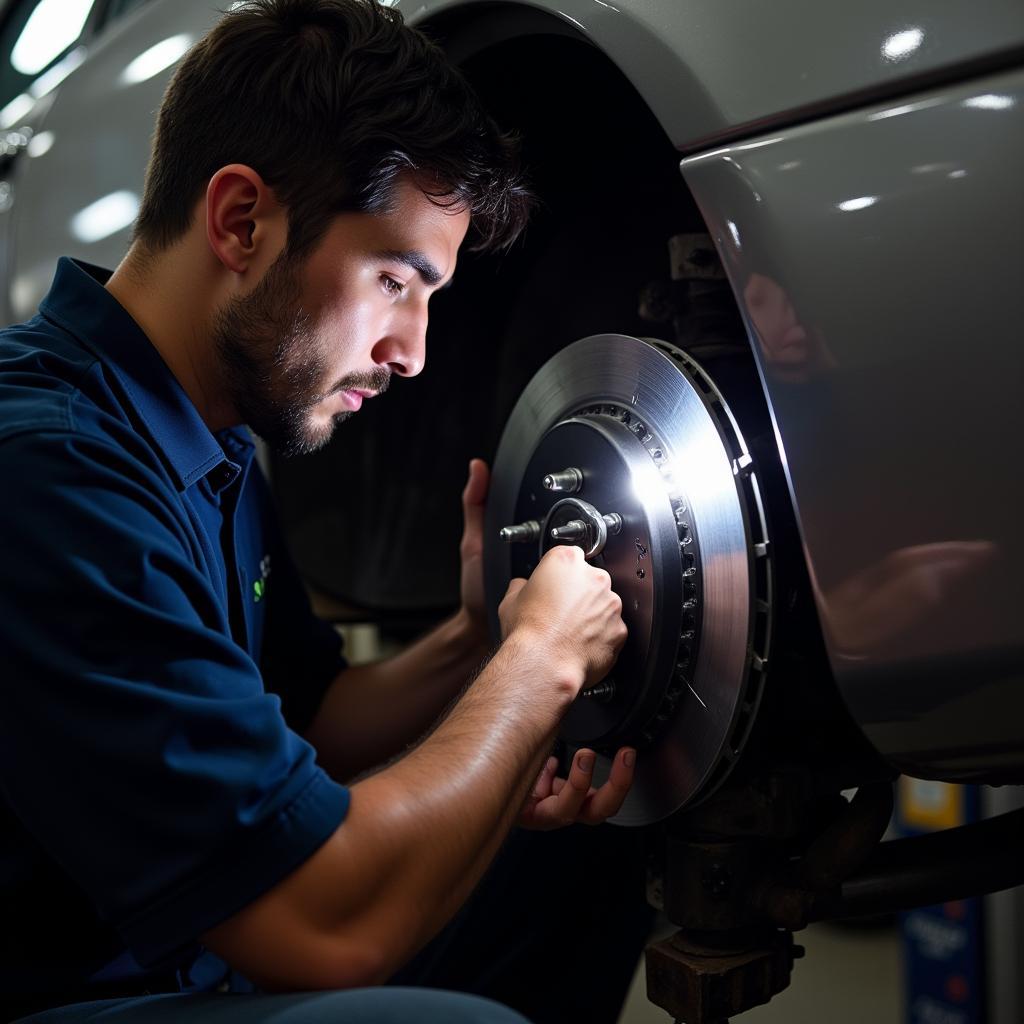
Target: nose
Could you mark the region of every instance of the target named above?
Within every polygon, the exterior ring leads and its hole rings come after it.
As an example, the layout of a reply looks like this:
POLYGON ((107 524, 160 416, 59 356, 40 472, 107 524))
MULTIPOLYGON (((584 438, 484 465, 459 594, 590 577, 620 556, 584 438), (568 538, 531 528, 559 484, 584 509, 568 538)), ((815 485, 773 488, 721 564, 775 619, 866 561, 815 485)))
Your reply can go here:
POLYGON ((388 367, 393 374, 405 377, 417 376, 425 365, 426 335, 428 316, 426 302, 411 304, 393 317, 385 334, 375 345, 372 353, 375 364, 388 367))

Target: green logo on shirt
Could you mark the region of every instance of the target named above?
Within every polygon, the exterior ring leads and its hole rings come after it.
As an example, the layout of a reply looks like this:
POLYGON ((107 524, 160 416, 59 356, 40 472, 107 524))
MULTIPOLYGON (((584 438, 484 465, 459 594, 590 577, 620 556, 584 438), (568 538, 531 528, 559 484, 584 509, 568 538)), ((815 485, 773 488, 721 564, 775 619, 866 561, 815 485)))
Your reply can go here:
POLYGON ((265 555, 261 560, 259 567, 261 578, 253 582, 254 602, 260 602, 265 594, 267 581, 271 570, 271 561, 269 555, 265 555))

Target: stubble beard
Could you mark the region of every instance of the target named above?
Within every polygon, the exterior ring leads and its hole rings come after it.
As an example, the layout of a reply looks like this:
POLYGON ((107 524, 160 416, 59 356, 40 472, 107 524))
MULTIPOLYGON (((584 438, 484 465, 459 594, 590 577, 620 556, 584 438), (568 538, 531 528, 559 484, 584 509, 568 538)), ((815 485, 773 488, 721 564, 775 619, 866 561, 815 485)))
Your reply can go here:
POLYGON ((326 370, 325 349, 310 315, 302 310, 300 278, 302 263, 282 252, 250 294, 230 300, 216 315, 213 330, 213 341, 223 386, 243 421, 278 454, 289 456, 312 453, 329 443, 337 424, 352 416, 350 411, 336 413, 326 424, 316 425, 311 418, 312 409, 328 395, 346 388, 363 388, 380 392, 388 386, 388 371, 351 375, 324 393, 322 389, 326 370))

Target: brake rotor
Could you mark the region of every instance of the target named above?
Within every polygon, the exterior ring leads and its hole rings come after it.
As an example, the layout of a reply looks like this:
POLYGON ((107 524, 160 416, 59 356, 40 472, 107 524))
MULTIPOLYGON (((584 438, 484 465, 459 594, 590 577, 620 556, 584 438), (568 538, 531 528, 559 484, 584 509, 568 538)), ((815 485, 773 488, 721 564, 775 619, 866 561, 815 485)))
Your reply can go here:
POLYGON ((551 358, 529 383, 508 420, 494 463, 485 534, 485 580, 493 628, 498 633, 497 608, 512 577, 528 577, 545 551, 554 544, 577 543, 591 563, 607 570, 621 599, 629 637, 609 678, 579 696, 563 721, 561 736, 572 749, 588 746, 599 752, 594 784, 604 781, 618 746, 637 746, 636 782, 614 822, 633 826, 653 822, 710 793, 725 778, 742 749, 762 690, 770 631, 772 564, 755 465, 724 399, 706 373, 687 354, 666 344, 617 335, 601 335, 575 342, 551 358))

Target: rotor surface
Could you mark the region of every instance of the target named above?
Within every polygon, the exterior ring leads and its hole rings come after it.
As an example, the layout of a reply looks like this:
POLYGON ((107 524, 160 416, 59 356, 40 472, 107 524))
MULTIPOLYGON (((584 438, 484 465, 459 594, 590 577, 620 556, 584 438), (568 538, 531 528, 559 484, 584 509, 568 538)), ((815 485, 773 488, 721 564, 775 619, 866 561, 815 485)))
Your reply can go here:
POLYGON ((512 576, 527 576, 552 544, 578 543, 592 563, 607 570, 621 599, 629 637, 609 678, 577 699, 562 723, 561 737, 572 747, 589 746, 598 751, 595 786, 604 780, 617 747, 628 744, 638 748, 635 784, 614 822, 636 826, 658 820, 708 792, 725 777, 741 746, 759 695, 766 654, 767 622, 756 623, 769 609, 770 577, 754 570, 756 561, 767 557, 768 546, 752 462, 730 412, 707 375, 687 356, 669 346, 620 335, 601 335, 573 343, 550 359, 529 383, 508 420, 494 463, 485 532, 485 580, 493 627, 498 633, 497 608, 512 576))

